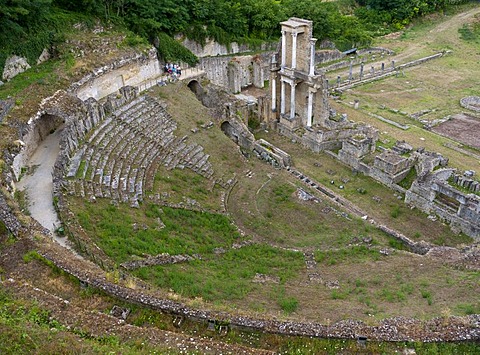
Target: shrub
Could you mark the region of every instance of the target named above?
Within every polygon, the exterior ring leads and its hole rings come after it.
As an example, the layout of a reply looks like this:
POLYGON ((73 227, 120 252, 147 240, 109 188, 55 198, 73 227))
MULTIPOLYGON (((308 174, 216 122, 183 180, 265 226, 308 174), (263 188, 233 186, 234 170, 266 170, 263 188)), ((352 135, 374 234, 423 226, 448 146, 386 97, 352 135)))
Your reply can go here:
POLYGON ((400 214, 401 210, 400 212, 400 206, 396 205, 397 206, 394 206, 390 214, 392 218, 397 218, 400 214))
POLYGON ((289 314, 297 310, 298 306, 298 301, 296 298, 292 297, 283 297, 278 300, 279 305, 286 314, 289 314))

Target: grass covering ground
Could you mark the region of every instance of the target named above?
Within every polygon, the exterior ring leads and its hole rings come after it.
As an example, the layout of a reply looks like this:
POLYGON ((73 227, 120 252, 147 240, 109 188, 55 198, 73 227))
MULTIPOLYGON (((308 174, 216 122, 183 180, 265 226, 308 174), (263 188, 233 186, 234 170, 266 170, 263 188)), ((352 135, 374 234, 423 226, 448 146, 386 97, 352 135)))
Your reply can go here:
MULTIPOLYGON (((423 239, 438 245, 449 245, 453 246, 471 242, 472 239, 464 235, 455 235, 446 224, 429 221, 426 214, 416 209, 412 209, 405 205, 401 194, 397 193, 372 179, 360 174, 353 172, 351 168, 341 164, 336 160, 324 153, 314 153, 306 150, 298 144, 293 144, 290 140, 273 133, 259 132, 258 137, 264 138, 291 154, 296 168, 323 184, 332 188, 334 192, 348 199, 368 213, 370 217, 395 229, 415 240, 423 239), (336 184, 331 184, 332 179, 336 184), (344 188, 340 189, 341 184, 344 188)), ((335 219, 330 212, 328 220, 331 224, 335 219)), ((348 221, 340 220, 339 223, 351 227, 348 221)), ((372 230, 367 234, 378 233, 372 230)), ((338 228, 334 230, 338 237, 338 228)), ((365 233, 360 228, 359 233, 365 233)), ((352 237, 355 232, 351 232, 352 237)))
POLYGON ((279 250, 266 245, 254 245, 235 250, 230 250, 223 254, 192 262, 182 265, 159 266, 139 269, 134 274, 162 288, 169 288, 183 296, 193 298, 198 297, 206 301, 219 303, 226 302, 226 304, 249 297, 252 292, 263 286, 252 282, 256 274, 262 274, 277 278, 279 283, 267 287, 271 289, 271 293, 266 301, 273 305, 277 302, 281 306, 285 296, 277 292, 287 280, 295 279, 303 267, 303 254, 296 252, 279 250))
MULTIPOLYGON (((333 107, 342 112, 346 112, 350 119, 374 125, 381 131, 380 140, 385 141, 405 140, 414 147, 424 147, 428 150, 438 152, 450 159, 449 165, 464 170, 480 168, 480 162, 474 157, 459 152, 444 145, 458 146, 457 142, 423 129, 423 124, 406 115, 394 111, 410 114, 428 110, 429 111, 420 118, 429 122, 465 111, 459 104, 460 99, 466 96, 478 95, 477 84, 479 42, 463 35, 465 27, 475 32, 480 14, 478 6, 471 8, 469 5, 463 13, 433 16, 418 23, 405 30, 399 38, 392 39, 390 35, 376 41, 375 45, 395 50, 396 54, 387 60, 395 59, 398 64, 445 50, 449 52, 443 57, 412 68, 406 69, 398 77, 394 76, 349 90, 344 93, 340 102, 332 103, 333 107), (367 114, 373 113, 402 124, 410 124, 410 129, 402 130, 367 114), (359 99, 360 109, 355 111, 350 104, 359 99)), ((333 77, 343 72, 333 72, 329 74, 333 77)))
POLYGON ((200 175, 197 174, 189 169, 168 171, 164 167, 160 167, 155 176, 154 190, 148 194, 153 197, 153 191, 159 194, 161 199, 173 204, 186 203, 189 201, 195 206, 211 211, 219 211, 221 207, 221 192, 225 190, 218 185, 200 175))
POLYGON ((232 243, 240 241, 240 236, 228 218, 222 215, 167 207, 162 207, 152 204, 146 204, 137 210, 132 210, 127 204, 121 204, 117 206, 111 205, 108 200, 97 199, 96 203, 86 203, 80 208, 74 210, 81 225, 89 234, 93 240, 97 244, 111 257, 118 263, 124 262, 146 254, 155 255, 163 253, 178 254, 212 254, 214 249, 220 247, 230 247, 232 243))
MULTIPOLYGON (((132 273, 175 299, 192 306, 259 316, 318 321, 326 324, 351 317, 371 323, 397 315, 426 319, 446 313, 464 315, 479 312, 478 293, 478 272, 457 268, 438 259, 418 256, 404 251, 399 243, 360 219, 353 218, 321 196, 308 200, 299 197, 300 189, 315 194, 284 171, 275 169, 254 157, 246 159, 235 144, 215 125, 207 129, 204 124, 214 120, 183 82, 149 90, 151 94, 166 102, 168 110, 178 125, 176 137, 188 136, 188 142, 200 144, 209 155, 215 174, 210 181, 187 169, 167 170, 161 166, 155 176, 154 186, 138 209, 100 199, 93 203, 70 197, 69 203, 79 222, 95 243, 118 264, 127 261, 167 252, 171 254, 199 254, 200 258, 187 263, 139 268, 132 273), (234 177, 237 181, 226 201, 228 215, 220 214, 223 194, 228 191, 215 183, 215 179, 226 181, 234 177), (189 203, 209 212, 194 211, 162 206, 162 201, 169 204, 189 203), (232 243, 251 239, 258 244, 231 250, 232 243), (307 269, 304 253, 313 254, 316 265, 307 269), (245 234, 238 233, 233 221, 245 234), (389 254, 379 253, 386 248, 389 254)), ((442 146, 447 140, 422 129, 419 124, 393 109, 405 110, 409 113, 426 108, 425 103, 439 106, 435 112, 446 113, 450 106, 434 96, 434 88, 442 79, 435 66, 448 65, 454 56, 450 55, 420 68, 429 74, 413 69, 404 76, 368 85, 345 94, 343 103, 332 103, 340 111, 348 111, 350 118, 374 123, 381 131, 381 144, 388 147, 396 139, 404 139, 416 146, 419 141, 431 151, 448 152, 454 166, 473 168, 474 161, 442 146), (368 111, 411 126, 407 131, 398 130, 367 115, 368 111), (361 110, 352 110, 347 103, 361 94, 361 110), (382 109, 376 101, 385 99, 382 109)), ((425 240, 436 245, 461 246, 472 242, 471 238, 452 233, 448 226, 428 220, 425 214, 404 204, 403 196, 370 179, 358 174, 327 155, 306 151, 303 147, 273 133, 259 132, 258 137, 264 138, 291 154, 295 167, 354 203, 377 221, 398 230, 414 240, 425 240)), ((416 32, 405 36, 401 45, 406 48, 436 27, 426 25, 416 32)), ((455 89, 461 90, 472 83, 470 77, 460 79, 455 89)), ((432 49, 421 47, 413 55, 422 55, 432 49)), ((468 76, 468 71, 459 74, 468 76)))
MULTIPOLYGON (((196 212, 155 205, 147 197, 137 210, 122 204, 115 206, 100 198, 94 204, 70 198, 70 203, 83 227, 94 241, 117 263, 163 252, 192 254, 199 253, 201 258, 191 262, 176 265, 143 267, 132 273, 159 288, 176 300, 180 300, 192 306, 264 316, 332 322, 347 318, 361 319, 370 322, 397 315, 427 318, 440 315, 447 309, 453 314, 466 314, 478 309, 476 273, 463 270, 456 270, 436 259, 425 258, 404 252, 400 244, 364 221, 349 216, 320 196, 312 200, 299 199, 299 189, 309 190, 284 171, 275 169, 254 157, 247 160, 215 124, 210 130, 200 126, 209 121, 208 113, 182 83, 154 90, 168 104, 168 108, 178 123, 177 137, 188 134, 188 140, 202 145, 212 161, 216 177, 229 178, 236 177, 237 181, 228 198, 227 216, 216 214, 222 189, 187 169, 158 170, 154 187, 149 196, 164 195, 171 204, 193 199, 212 212, 196 212), (231 250, 232 242, 253 239, 257 244, 236 250, 231 250), (313 253, 318 264, 311 269, 306 269, 303 252, 313 253), (237 233, 232 221, 244 231, 244 238, 237 233), (387 257, 378 251, 387 247, 391 254, 387 257), (190 132, 193 127, 200 128, 196 134, 190 132), (161 229, 158 217, 166 226, 161 229), (257 277, 266 279, 258 283, 257 277)), ((295 167, 349 199, 377 220, 399 230, 415 240, 424 240, 442 245, 458 245, 471 242, 470 238, 453 234, 447 226, 428 220, 424 214, 406 207, 394 192, 368 178, 356 174, 327 155, 310 152, 275 134, 264 132, 260 135, 291 154, 295 167)))
POLYGON ((259 165, 259 170, 254 179, 242 178, 233 191, 230 200, 229 209, 235 216, 237 222, 248 232, 258 236, 262 240, 278 246, 287 247, 335 248, 345 246, 355 238, 370 237, 374 239, 374 244, 388 245, 388 240, 384 234, 359 219, 343 214, 341 210, 321 197, 316 200, 305 201, 297 197, 300 189, 309 190, 283 171, 269 172, 266 176, 259 173, 264 168, 261 163, 254 162, 254 165, 259 165))

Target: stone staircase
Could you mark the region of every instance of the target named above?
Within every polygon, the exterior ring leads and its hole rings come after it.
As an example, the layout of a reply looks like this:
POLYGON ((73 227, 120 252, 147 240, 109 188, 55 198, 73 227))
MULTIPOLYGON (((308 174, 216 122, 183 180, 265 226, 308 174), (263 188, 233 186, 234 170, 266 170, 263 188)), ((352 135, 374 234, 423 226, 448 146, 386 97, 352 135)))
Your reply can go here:
POLYGON ((200 145, 187 142, 188 136, 179 138, 174 135, 177 125, 160 102, 149 96, 145 95, 136 98, 128 103, 118 108, 93 130, 90 136, 84 144, 76 153, 68 170, 71 193, 83 197, 91 199, 102 197, 129 203, 133 206, 138 206, 139 202, 143 200, 144 191, 153 189, 154 176, 159 166, 163 165, 170 170, 176 168, 188 168, 209 179, 213 177, 213 169, 208 156, 200 145))

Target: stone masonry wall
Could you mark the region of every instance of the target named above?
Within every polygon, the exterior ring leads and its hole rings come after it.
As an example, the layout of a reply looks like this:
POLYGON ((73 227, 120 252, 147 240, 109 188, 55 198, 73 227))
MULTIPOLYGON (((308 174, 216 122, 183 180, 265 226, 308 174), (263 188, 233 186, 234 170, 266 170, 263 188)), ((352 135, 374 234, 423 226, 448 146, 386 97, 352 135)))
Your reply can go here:
POLYGON ((312 322, 300 322, 255 318, 215 311, 195 309, 189 307, 182 303, 159 297, 155 294, 142 289, 137 290, 107 281, 102 271, 87 261, 75 260, 68 252, 57 247, 48 249, 44 247, 40 251, 41 255, 55 263, 56 266, 77 278, 85 284, 101 290, 112 296, 125 301, 161 311, 183 316, 198 321, 219 320, 232 327, 238 327, 251 330, 286 335, 352 339, 362 336, 379 341, 451 341, 472 340, 480 338, 480 315, 473 315, 464 317, 436 318, 428 321, 424 321, 402 317, 386 319, 375 325, 368 325, 362 321, 344 320, 328 325, 312 322))
POLYGON ((222 87, 233 93, 238 93, 244 88, 253 85, 260 88, 264 87, 264 81, 269 79, 269 59, 271 52, 258 55, 252 55, 240 56, 208 57, 200 59, 199 67, 206 72, 207 78, 214 84, 222 87))
POLYGON ((82 100, 92 97, 97 100, 119 90, 121 88, 125 86, 135 86, 139 85, 143 82, 151 80, 162 75, 163 73, 156 55, 156 51, 153 47, 147 54, 138 54, 128 57, 122 58, 109 65, 96 69, 91 73, 72 85, 69 90, 82 100))
POLYGON ((247 44, 240 44, 236 42, 233 42, 228 45, 223 45, 211 39, 207 39, 204 45, 184 37, 183 41, 181 36, 177 36, 177 39, 182 39, 182 45, 184 46, 192 52, 199 58, 212 57, 220 56, 231 55, 261 50, 264 51, 274 50, 278 42, 266 43, 262 44, 259 48, 253 48, 247 44))

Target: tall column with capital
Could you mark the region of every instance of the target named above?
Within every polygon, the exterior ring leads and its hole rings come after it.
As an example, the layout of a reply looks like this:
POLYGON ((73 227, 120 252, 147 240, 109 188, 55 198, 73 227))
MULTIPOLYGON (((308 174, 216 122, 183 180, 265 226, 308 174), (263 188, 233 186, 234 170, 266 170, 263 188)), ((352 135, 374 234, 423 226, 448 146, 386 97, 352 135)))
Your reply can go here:
POLYGON ((272 101, 271 103, 272 111, 276 111, 276 80, 277 79, 273 78, 271 80, 271 86, 272 90, 271 93, 272 101))
POLYGON ((285 114, 285 83, 282 79, 281 81, 281 113, 282 115, 285 114))
POLYGON ((293 32, 292 35, 292 63, 291 68, 294 69, 296 68, 296 59, 297 41, 297 33, 293 32))
POLYGON ((308 95, 308 99, 307 116, 307 126, 310 127, 312 126, 313 121, 312 117, 313 113, 313 92, 311 91, 309 91, 308 95))
POLYGON ((310 76, 314 76, 315 55, 315 44, 317 40, 318 39, 312 38, 310 40, 311 47, 310 56, 310 69, 309 74, 310 76))
POLYGON ((285 67, 286 63, 286 31, 282 31, 282 51, 281 62, 281 66, 282 68, 285 67))
POLYGON ((295 117, 295 87, 296 85, 294 81, 292 81, 291 86, 291 96, 290 113, 290 119, 292 119, 292 121, 295 117))

